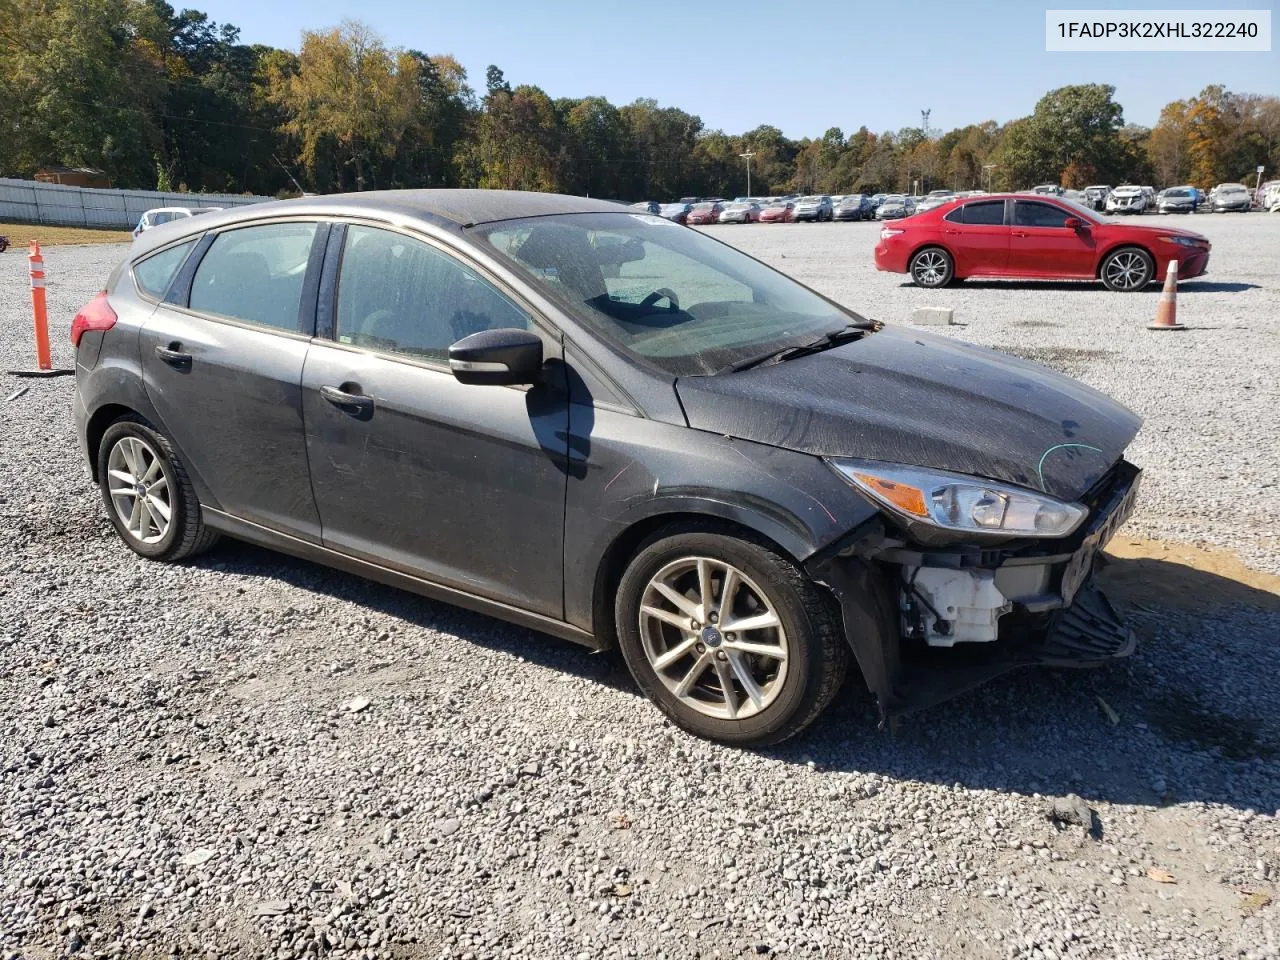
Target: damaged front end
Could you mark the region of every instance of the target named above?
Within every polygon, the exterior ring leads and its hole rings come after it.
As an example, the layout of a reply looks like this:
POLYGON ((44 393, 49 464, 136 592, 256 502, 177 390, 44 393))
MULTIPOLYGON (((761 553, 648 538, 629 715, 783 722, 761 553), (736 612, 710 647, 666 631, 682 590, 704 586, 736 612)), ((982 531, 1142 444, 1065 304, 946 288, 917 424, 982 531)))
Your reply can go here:
POLYGON ((885 719, 937 703, 1020 666, 1092 667, 1130 655, 1136 639, 1092 580, 1097 557, 1134 508, 1141 470, 1120 459, 1078 500, 1068 505, 1037 494, 965 478, 951 491, 944 482, 916 488, 879 469, 874 476, 842 464, 840 470, 881 505, 883 513, 807 563, 810 576, 829 587, 840 602, 851 648, 885 719), (965 518, 977 517, 981 528, 969 535, 938 527, 930 511, 947 519, 958 497, 963 502, 965 518), (1049 535, 1027 535, 1027 531, 1048 530, 1049 535))

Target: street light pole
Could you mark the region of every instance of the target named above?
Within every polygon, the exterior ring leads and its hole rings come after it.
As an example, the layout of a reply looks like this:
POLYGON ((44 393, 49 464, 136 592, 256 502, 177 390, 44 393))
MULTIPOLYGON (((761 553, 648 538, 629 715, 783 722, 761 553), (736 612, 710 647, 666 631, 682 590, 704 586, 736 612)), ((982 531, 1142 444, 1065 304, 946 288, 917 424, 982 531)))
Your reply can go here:
POLYGON ((991 171, 998 165, 994 164, 985 164, 982 168, 984 171, 986 178, 987 191, 989 194, 991 187, 991 171))
POLYGON ((755 153, 749 151, 738 155, 738 156, 746 161, 746 167, 747 189, 746 194, 749 198, 751 195, 750 168, 750 163, 755 153))

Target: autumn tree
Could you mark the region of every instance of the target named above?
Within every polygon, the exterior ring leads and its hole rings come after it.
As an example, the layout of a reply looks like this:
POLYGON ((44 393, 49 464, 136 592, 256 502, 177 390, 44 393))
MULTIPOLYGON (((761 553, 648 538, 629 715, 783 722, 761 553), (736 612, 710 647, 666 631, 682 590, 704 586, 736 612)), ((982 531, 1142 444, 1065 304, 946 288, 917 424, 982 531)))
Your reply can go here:
POLYGON ((290 77, 276 96, 292 115, 285 128, 299 138, 298 159, 315 183, 325 183, 340 187, 353 182, 356 189, 377 188, 376 172, 380 161, 394 156, 414 119, 419 97, 419 62, 406 51, 389 49, 369 27, 350 19, 329 32, 304 32, 297 73, 290 77))

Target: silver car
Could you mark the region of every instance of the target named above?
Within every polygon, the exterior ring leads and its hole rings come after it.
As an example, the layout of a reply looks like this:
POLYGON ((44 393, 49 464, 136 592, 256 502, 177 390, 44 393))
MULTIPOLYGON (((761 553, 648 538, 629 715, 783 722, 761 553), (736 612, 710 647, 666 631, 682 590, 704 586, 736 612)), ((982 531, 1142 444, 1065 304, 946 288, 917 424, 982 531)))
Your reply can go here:
POLYGON ((1252 206, 1252 196, 1248 188, 1238 183, 1224 183, 1215 188, 1212 194, 1212 209, 1214 213, 1231 212, 1248 212, 1252 206))
POLYGON ((876 211, 876 218, 880 220, 899 219, 913 215, 916 211, 915 203, 911 198, 903 195, 890 195, 883 200, 876 211))
POLYGON ((1157 198, 1157 211, 1162 214, 1177 213, 1193 213, 1199 202, 1193 187, 1186 186, 1169 188, 1160 192, 1157 198))
POLYGON ((793 216, 794 221, 811 220, 817 222, 834 220, 834 208, 830 196, 822 195, 812 195, 800 198, 795 205, 793 216))

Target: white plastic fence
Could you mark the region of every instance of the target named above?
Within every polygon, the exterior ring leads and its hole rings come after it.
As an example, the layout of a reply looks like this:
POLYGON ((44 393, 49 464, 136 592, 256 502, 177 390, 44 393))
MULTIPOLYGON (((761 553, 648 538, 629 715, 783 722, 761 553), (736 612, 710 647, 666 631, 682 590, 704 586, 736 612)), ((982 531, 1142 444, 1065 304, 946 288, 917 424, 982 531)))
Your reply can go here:
POLYGON ((88 188, 5 178, 0 178, 0 220, 11 219, 50 225, 132 228, 146 210, 161 206, 210 207, 227 207, 269 201, 271 197, 230 194, 190 193, 88 188))

